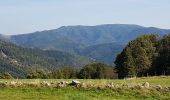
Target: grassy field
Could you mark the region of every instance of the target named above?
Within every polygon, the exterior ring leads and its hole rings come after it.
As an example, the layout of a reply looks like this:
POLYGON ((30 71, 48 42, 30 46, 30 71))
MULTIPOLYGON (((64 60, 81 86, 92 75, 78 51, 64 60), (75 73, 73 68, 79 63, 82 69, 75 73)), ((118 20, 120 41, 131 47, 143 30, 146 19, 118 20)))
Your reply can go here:
MULTIPOLYGON (((123 80, 117 79, 75 79, 76 81, 77 80, 81 82, 83 82, 89 84, 101 85, 106 84, 112 82, 116 84, 126 84, 135 83, 139 83, 143 84, 144 82, 148 82, 152 85, 170 86, 170 76, 157 76, 153 77, 145 77, 130 79, 125 80, 121 79, 123 80)), ((0 79, 0 82, 5 82, 3 81, 9 82, 13 81, 24 82, 43 82, 41 81, 56 82, 66 81, 70 82, 74 79, 6 79, 7 80, 3 79, 0 79)))
MULTIPOLYGON (((0 100, 126 100, 124 99, 131 100, 170 100, 170 91, 157 91, 150 89, 122 89, 124 90, 119 89, 115 90, 107 89, 85 89, 73 87, 55 88, 49 88, 45 87, 39 88, 41 87, 33 88, 17 88, 3 87, 5 88, 0 88, 0 100)), ((100 85, 105 84, 111 82, 118 84, 122 84, 139 83, 149 82, 151 85, 155 85, 170 86, 170 77, 150 77, 148 78, 141 78, 126 80, 79 80, 79 81, 90 84, 100 85)), ((69 82, 72 80, 58 79, 51 79, 49 80, 0 80, 1 82, 4 81, 10 82, 11 81, 27 82, 46 81, 52 82, 69 81, 69 82)))

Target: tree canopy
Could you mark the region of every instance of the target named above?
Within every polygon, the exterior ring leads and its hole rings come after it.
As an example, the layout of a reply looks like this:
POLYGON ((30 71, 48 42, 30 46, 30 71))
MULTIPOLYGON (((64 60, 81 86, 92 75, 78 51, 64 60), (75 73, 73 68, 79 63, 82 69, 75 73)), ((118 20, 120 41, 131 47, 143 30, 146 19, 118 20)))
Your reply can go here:
POLYGON ((89 64, 82 68, 79 73, 79 78, 86 79, 102 79, 106 78, 109 79, 117 77, 116 76, 116 75, 113 68, 112 67, 105 64, 99 63, 92 63, 94 64, 89 64))
POLYGON ((152 35, 145 35, 141 36, 130 42, 127 45, 123 50, 117 57, 115 61, 116 67, 119 77, 120 79, 129 75, 136 76, 141 76, 145 75, 152 74, 155 72, 161 72, 164 70, 169 71, 169 56, 170 48, 169 50, 170 44, 170 42, 169 35, 162 37, 164 38, 159 38, 159 36, 155 34, 150 34, 152 35), (155 61, 155 65, 153 64, 155 61), (160 68, 157 67, 159 66, 160 68))

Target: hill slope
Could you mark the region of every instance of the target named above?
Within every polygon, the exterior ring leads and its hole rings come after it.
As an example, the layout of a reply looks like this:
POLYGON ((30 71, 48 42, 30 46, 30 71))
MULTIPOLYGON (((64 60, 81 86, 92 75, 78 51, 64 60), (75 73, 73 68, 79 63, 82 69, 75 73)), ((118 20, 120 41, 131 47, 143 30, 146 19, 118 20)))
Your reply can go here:
POLYGON ((56 51, 46 51, 38 49, 27 48, 23 48, 10 43, 5 42, 0 40, 0 71, 1 73, 5 72, 9 72, 14 75, 12 76, 20 77, 24 77, 26 73, 30 71, 31 69, 40 68, 46 69, 50 70, 65 66, 80 67, 90 62, 90 60, 84 57, 72 55, 64 52, 56 51))
POLYGON ((106 44, 102 44, 90 46, 84 48, 79 51, 79 55, 80 55, 92 58, 97 60, 98 61, 110 64, 113 64, 113 62, 115 59, 118 53, 119 54, 121 52, 125 45, 114 43, 104 43, 106 44))

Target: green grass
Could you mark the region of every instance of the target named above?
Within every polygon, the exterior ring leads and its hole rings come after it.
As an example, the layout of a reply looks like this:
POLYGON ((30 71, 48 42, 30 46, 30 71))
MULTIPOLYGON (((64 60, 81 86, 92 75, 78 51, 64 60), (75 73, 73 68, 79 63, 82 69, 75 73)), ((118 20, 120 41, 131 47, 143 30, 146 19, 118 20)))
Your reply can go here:
POLYGON ((142 90, 108 90, 110 89, 102 90, 93 89, 87 90, 83 89, 79 89, 72 87, 66 87, 64 88, 5 88, 1 89, 0 94, 0 100, 126 100, 124 99, 131 100, 169 100, 170 98, 170 92, 160 91, 144 90, 146 89, 142 90))
MULTIPOLYGON (((149 89, 119 89, 115 90, 107 89, 94 89, 96 88, 90 89, 86 89, 73 87, 57 88, 38 87, 36 88, 30 87, 29 89, 28 87, 22 88, 16 87, 18 88, 3 87, 5 88, 0 88, 0 100, 170 100, 170 91, 166 91, 160 90, 160 91, 149 89)), ((147 81, 148 82, 152 85, 159 85, 166 86, 170 86, 170 77, 151 77, 147 78, 141 78, 126 80, 103 80, 105 79, 99 80, 90 80, 92 79, 86 80, 78 80, 80 81, 89 84, 93 84, 100 85, 112 82, 116 84, 122 84, 127 83, 125 84, 136 83, 143 83, 147 81)), ((30 82, 49 81, 51 82, 68 81, 70 82, 72 79, 67 80, 63 79, 54 79, 32 80, 24 79, 20 79, 18 80, 0 80, 4 82, 5 81, 9 82, 11 81, 30 82)))
MULTIPOLYGON (((101 85, 106 84, 112 82, 116 84, 128 84, 135 83, 139 83, 143 84, 144 82, 148 82, 152 85, 159 85, 166 86, 170 86, 170 76, 157 76, 153 77, 147 77, 137 78, 125 80, 121 79, 123 80, 117 79, 75 79, 76 81, 77 80, 81 82, 83 82, 89 84, 101 85)), ((0 79, 0 82, 4 82, 5 81, 9 82, 13 81, 24 82, 43 82, 41 81, 56 82, 66 81, 70 82, 74 79, 6 79, 7 80, 3 79, 0 79)))

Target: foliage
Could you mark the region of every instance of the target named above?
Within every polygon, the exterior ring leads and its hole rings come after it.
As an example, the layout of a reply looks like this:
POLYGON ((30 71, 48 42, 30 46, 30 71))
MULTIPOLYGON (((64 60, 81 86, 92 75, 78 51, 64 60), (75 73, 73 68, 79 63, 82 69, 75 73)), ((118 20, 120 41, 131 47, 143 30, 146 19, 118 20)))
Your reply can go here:
POLYGON ((1 79, 13 79, 13 78, 10 73, 6 72, 0 76, 1 79))
POLYGON ((28 77, 26 78, 31 79, 70 79, 77 78, 77 73, 79 72, 75 69, 77 68, 68 67, 64 67, 56 70, 46 71, 48 70, 38 69, 34 70, 26 76, 28 77))
POLYGON ((44 79, 48 79, 49 77, 46 71, 42 69, 38 69, 34 71, 27 75, 27 78, 30 79, 38 79, 36 78, 44 79))
POLYGON ((52 71, 53 78, 62 79, 72 79, 77 78, 77 76, 78 70, 76 68, 70 67, 66 67, 59 69, 53 72, 52 71))
POLYGON ((150 35, 145 35, 141 36, 134 40, 128 43, 128 44, 118 56, 115 62, 117 71, 119 75, 119 78, 123 78, 129 76, 127 75, 138 76, 149 75, 147 74, 153 75, 154 72, 158 72, 158 74, 159 76, 161 71, 162 72, 166 70, 166 73, 169 73, 169 55, 170 48, 169 50, 170 41, 168 36, 164 36, 164 37, 159 39, 158 36, 159 35, 152 34, 150 35))
POLYGON ((92 64, 88 64, 80 70, 77 69, 72 67, 64 67, 56 70, 46 71, 45 71, 41 69, 35 70, 37 71, 33 70, 29 75, 28 73, 27 78, 32 79, 38 79, 36 78, 42 79, 46 79, 44 78, 49 79, 78 79, 76 78, 85 79, 110 79, 117 78, 117 74, 115 73, 114 68, 105 64, 99 63, 94 63, 92 64))
POLYGON ((85 67, 80 70, 79 74, 79 78, 86 79, 100 79, 109 78, 107 79, 115 78, 116 74, 115 76, 114 69, 113 68, 105 64, 99 63, 92 63, 94 64, 89 64, 85 66, 85 67))
POLYGON ((170 75, 170 33, 169 35, 165 35, 159 42, 158 40, 157 47, 157 55, 154 61, 154 66, 157 74, 159 75, 163 74, 166 75, 170 75))

